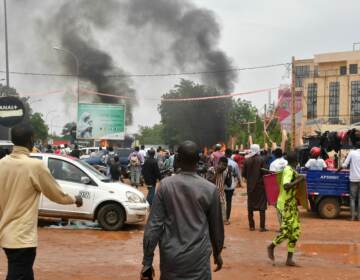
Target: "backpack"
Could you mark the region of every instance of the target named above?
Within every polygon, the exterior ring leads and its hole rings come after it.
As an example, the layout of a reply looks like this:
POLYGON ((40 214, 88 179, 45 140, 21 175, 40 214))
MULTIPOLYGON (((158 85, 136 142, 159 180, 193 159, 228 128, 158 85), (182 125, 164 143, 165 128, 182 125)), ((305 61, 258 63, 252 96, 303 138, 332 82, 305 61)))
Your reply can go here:
POLYGON ((231 165, 230 167, 229 165, 227 170, 224 185, 225 183, 225 188, 228 187, 226 188, 230 188, 232 187, 232 183, 233 179, 232 180, 233 174, 231 165))
POLYGON ((130 165, 133 166, 138 166, 140 165, 140 161, 138 155, 136 154, 132 154, 130 158, 130 165))

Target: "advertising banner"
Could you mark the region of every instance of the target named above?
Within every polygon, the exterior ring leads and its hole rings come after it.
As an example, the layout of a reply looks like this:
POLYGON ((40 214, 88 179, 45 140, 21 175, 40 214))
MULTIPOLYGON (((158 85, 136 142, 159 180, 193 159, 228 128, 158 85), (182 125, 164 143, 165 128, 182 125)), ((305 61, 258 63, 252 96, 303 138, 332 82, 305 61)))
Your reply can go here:
POLYGON ((77 138, 78 139, 92 139, 99 140, 103 139, 110 140, 124 140, 125 136, 125 106, 118 104, 92 104, 80 103, 78 106, 77 138))
MULTIPOLYGON (((279 89, 278 94, 278 107, 277 112, 282 129, 284 129, 288 131, 291 131, 291 89, 288 87, 284 87, 279 89)), ((296 126, 298 129, 301 125, 302 119, 302 92, 300 91, 296 91, 295 96, 295 102, 296 122, 296 126)))

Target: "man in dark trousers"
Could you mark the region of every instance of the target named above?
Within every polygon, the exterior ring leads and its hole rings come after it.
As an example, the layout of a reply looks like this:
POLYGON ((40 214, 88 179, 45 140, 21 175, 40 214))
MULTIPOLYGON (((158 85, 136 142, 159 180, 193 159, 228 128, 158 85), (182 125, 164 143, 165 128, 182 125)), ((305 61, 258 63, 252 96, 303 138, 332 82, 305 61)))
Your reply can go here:
POLYGON ((152 149, 148 151, 148 156, 142 168, 142 174, 146 185, 148 189, 147 201, 149 202, 150 206, 151 206, 155 195, 155 191, 157 182, 161 180, 161 176, 158 164, 156 159, 155 158, 155 150, 152 149))
POLYGON ((181 169, 179 174, 163 179, 157 192, 144 233, 143 248, 144 252, 143 267, 141 274, 141 279, 152 279, 153 270, 152 266, 155 249, 159 242, 160 256, 160 268, 161 274, 160 279, 178 280, 182 279, 201 280, 211 280, 210 256, 212 251, 214 257, 214 261, 217 266, 215 271, 221 270, 222 266, 221 252, 223 247, 224 237, 224 229, 218 192, 215 185, 196 174, 199 153, 196 144, 190 141, 186 141, 179 146, 177 157, 178 165, 181 169))
POLYGON ((34 131, 30 125, 22 124, 15 127, 11 130, 11 139, 14 144, 13 152, 8 156, 0 160, 0 247, 4 249, 8 260, 8 271, 7 280, 33 280, 34 276, 32 267, 35 260, 37 243, 37 231, 38 209, 41 192, 49 199, 60 204, 76 204, 79 208, 82 204, 82 198, 79 196, 70 196, 64 193, 61 188, 52 176, 49 170, 42 161, 30 158, 30 151, 32 150, 34 142, 34 131))
POLYGON ((121 167, 120 160, 118 156, 114 156, 114 160, 112 164, 111 162, 110 169, 110 174, 112 181, 116 182, 120 181, 121 175, 121 167))
POLYGON ((260 211, 260 231, 263 232, 267 231, 265 225, 266 219, 265 212, 267 208, 267 202, 265 190, 263 180, 263 174, 262 169, 266 169, 266 164, 263 159, 260 155, 260 148, 258 144, 253 144, 250 148, 251 152, 247 155, 242 172, 243 177, 246 179, 247 183, 248 207, 248 213, 249 227, 251 231, 255 231, 254 211, 260 211))
POLYGON ((73 150, 72 150, 70 154, 71 156, 79 159, 81 154, 81 152, 78 146, 79 145, 75 145, 73 150))

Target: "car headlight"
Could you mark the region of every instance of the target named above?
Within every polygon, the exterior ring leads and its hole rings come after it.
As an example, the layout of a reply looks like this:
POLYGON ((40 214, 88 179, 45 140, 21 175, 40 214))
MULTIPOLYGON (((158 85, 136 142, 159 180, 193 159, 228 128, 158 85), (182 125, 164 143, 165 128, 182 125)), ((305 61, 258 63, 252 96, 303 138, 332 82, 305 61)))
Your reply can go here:
POLYGON ((142 201, 141 197, 135 193, 128 191, 127 193, 126 191, 126 196, 128 201, 134 203, 141 203, 142 201))

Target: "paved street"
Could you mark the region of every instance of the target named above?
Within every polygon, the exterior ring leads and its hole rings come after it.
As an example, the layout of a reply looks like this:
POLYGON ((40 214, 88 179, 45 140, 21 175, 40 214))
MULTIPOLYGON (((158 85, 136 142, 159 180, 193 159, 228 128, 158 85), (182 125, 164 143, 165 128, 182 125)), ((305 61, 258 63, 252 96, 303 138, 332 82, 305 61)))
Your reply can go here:
MULTIPOLYGON (((277 260, 274 268, 267 259, 266 252, 266 246, 274 236, 277 227, 274 209, 268 210, 268 227, 270 231, 266 233, 250 232, 247 227, 245 198, 243 190, 237 190, 234 206, 232 224, 226 227, 226 248, 223 255, 225 264, 223 270, 214 274, 214 279, 302 279, 360 279, 360 222, 349 222, 346 211, 340 220, 322 220, 311 214, 302 212, 302 234, 299 249, 296 254, 296 260, 301 267, 295 268, 285 267, 286 250, 285 243, 276 253, 277 260)), ((127 226, 125 230, 120 232, 105 232, 101 230, 52 229, 46 228, 39 228, 39 242, 38 255, 35 265, 36 279, 45 280, 53 279, 62 280, 78 280, 82 279, 91 280, 138 279, 139 271, 141 267, 143 224, 133 226, 127 226)), ((0 280, 5 278, 5 256, 1 252, 0 259, 0 280)), ((157 250, 156 269, 158 266, 158 252, 157 250)))

